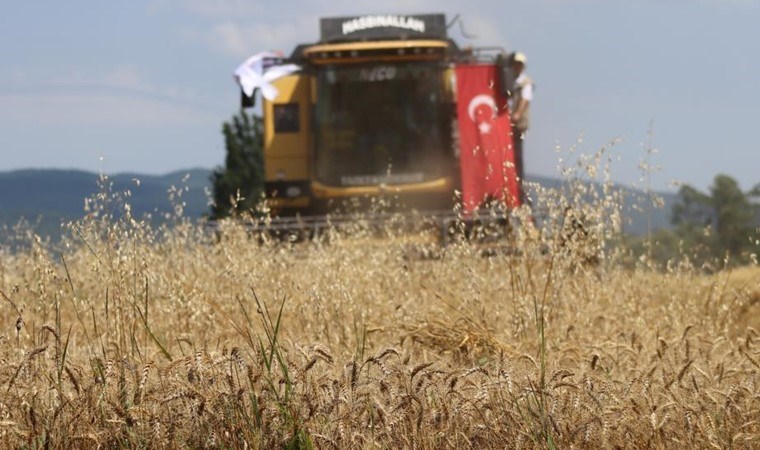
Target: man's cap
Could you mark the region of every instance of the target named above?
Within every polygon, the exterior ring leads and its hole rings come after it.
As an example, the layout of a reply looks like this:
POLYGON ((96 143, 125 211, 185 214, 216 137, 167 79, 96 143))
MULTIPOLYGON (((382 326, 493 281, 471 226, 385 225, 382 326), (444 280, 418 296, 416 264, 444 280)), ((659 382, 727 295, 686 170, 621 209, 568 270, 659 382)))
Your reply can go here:
POLYGON ((527 58, 525 54, 521 52, 516 52, 513 54, 512 61, 515 62, 522 63, 524 66, 527 62, 527 58))

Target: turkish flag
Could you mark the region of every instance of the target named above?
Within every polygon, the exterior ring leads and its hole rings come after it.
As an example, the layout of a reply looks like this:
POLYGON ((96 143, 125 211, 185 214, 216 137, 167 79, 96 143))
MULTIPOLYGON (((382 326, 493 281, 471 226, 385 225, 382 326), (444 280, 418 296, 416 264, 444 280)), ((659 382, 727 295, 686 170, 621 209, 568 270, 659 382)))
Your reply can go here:
POLYGON ((496 199, 504 202, 511 207, 519 206, 520 202, 515 167, 511 125, 505 96, 497 92, 498 81, 497 66, 484 64, 466 64, 456 66, 457 94, 457 113, 459 129, 460 161, 463 206, 466 213, 470 213, 488 199, 496 199))

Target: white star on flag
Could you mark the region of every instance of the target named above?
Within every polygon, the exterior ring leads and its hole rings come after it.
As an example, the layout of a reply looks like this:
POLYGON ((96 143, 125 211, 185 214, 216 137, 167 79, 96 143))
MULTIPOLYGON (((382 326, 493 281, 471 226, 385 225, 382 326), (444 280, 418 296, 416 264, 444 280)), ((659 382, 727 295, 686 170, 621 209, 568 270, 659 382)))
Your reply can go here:
POLYGON ((271 84, 275 80, 281 78, 299 70, 300 66, 293 64, 282 64, 265 67, 265 61, 267 58, 276 59, 280 59, 280 56, 272 52, 262 52, 248 58, 233 72, 236 80, 247 97, 251 97, 256 89, 261 89, 262 96, 268 100, 272 101, 277 97, 278 93, 277 89, 271 84))
POLYGON ((490 124, 486 122, 482 122, 482 123, 478 125, 479 130, 481 134, 489 134, 492 128, 490 124))

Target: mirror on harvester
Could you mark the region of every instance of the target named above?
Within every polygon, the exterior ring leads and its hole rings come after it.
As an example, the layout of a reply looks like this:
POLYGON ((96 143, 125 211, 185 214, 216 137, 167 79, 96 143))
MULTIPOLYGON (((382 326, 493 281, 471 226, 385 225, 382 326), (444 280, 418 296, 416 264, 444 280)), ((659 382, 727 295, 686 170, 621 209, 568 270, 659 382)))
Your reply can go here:
POLYGON ((241 89, 241 108, 251 108, 255 106, 255 101, 256 89, 251 96, 247 96, 241 89))

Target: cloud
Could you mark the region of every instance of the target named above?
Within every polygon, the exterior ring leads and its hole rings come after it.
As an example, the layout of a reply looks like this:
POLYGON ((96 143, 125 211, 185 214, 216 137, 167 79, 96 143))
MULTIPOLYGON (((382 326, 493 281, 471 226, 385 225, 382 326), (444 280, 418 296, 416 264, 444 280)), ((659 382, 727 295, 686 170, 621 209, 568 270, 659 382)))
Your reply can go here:
POLYGON ((195 100, 198 96, 196 90, 180 86, 158 85, 151 81, 146 71, 132 64, 120 64, 100 74, 84 74, 74 71, 46 80, 41 80, 34 84, 49 86, 84 88, 89 87, 106 89, 110 88, 124 92, 129 91, 138 94, 160 97, 168 101, 176 100, 185 102, 195 100))
POLYGON ((378 2, 374 0, 339 0, 330 2, 326 8, 324 2, 312 0, 305 3, 313 10, 327 10, 330 15, 346 16, 367 14, 388 13, 409 14, 434 13, 442 11, 450 2, 445 1, 423 0, 387 0, 383 2, 378 2))
POLYGON ((0 90, 0 121, 11 123, 32 123, 48 125, 102 123, 134 124, 143 125, 153 124, 158 125, 201 123, 213 117, 210 112, 219 109, 200 104, 196 91, 179 86, 162 86, 151 82, 146 72, 135 65, 123 64, 99 74, 84 74, 75 71, 45 79, 27 79, 6 83, 0 90))
POLYGON ((461 24, 454 24, 448 33, 459 40, 460 45, 489 46, 507 46, 508 43, 502 31, 503 27, 497 27, 493 20, 480 14, 471 13, 463 17, 461 24), (463 35, 463 32, 474 38, 470 40, 463 35))
POLYGON ((760 0, 704 0, 710 3, 719 4, 733 5, 752 6, 756 6, 760 4, 760 0))
POLYGON ((174 10, 180 10, 198 17, 215 20, 223 19, 228 20, 286 20, 293 17, 295 13, 313 18, 322 16, 367 14, 378 13, 412 13, 435 12, 441 10, 441 4, 450 2, 437 2, 433 0, 389 0, 379 3, 373 0, 338 0, 331 2, 312 0, 301 0, 293 3, 286 8, 274 8, 262 2, 247 0, 152 0, 149 4, 149 11, 156 13, 174 10))
POLYGON ((210 24, 206 27, 183 28, 182 36, 186 41, 202 43, 218 53, 241 60, 257 52, 268 50, 277 50, 288 54, 298 43, 311 42, 318 40, 318 22, 312 17, 297 17, 285 22, 269 22, 243 23, 235 21, 227 21, 210 24))
POLYGON ((296 44, 318 41, 319 35, 319 18, 328 17, 383 13, 417 14, 446 12, 449 21, 460 11, 467 30, 478 38, 470 41, 462 37, 458 26, 452 27, 451 34, 459 39, 462 44, 487 45, 504 45, 504 37, 497 20, 489 16, 489 10, 494 9, 494 5, 484 2, 476 2, 463 11, 461 3, 453 0, 388 0, 381 3, 371 0, 339 0, 329 3, 319 2, 315 0, 302 0, 287 8, 270 8, 259 2, 239 0, 153 0, 151 4, 154 11, 178 10, 191 15, 197 19, 194 24, 186 25, 181 32, 184 39, 204 43, 218 53, 237 58, 244 58, 259 51, 268 50, 281 50, 287 54, 296 44))
POLYGON ((193 109, 148 98, 98 93, 33 93, 31 94, 12 94, 0 95, 0 102, 4 105, 0 110, 0 122, 46 125, 88 125, 95 126, 107 124, 160 126, 186 124, 207 124, 209 120, 217 120, 213 115, 198 109, 193 109))
POLYGON ((228 55, 243 58, 259 51, 270 50, 282 50, 287 54, 297 43, 316 40, 316 35, 312 35, 296 23, 283 23, 277 24, 259 23, 248 26, 230 22, 226 22, 213 27, 208 35, 208 40, 211 45, 228 55))
MULTIPOLYGON (((470 39, 461 32, 461 26, 456 24, 450 28, 449 33, 461 46, 508 46, 503 19, 509 8, 492 0, 476 0, 466 5, 457 0, 387 0, 381 3, 374 0, 337 0, 327 3, 315 0, 299 0, 282 8, 273 8, 262 2, 246 0, 151 0, 150 9, 159 14, 188 14, 193 20, 186 20, 179 34, 190 43, 201 43, 219 54, 241 60, 257 52, 267 50, 278 50, 288 54, 297 44, 313 42, 319 40, 319 18, 384 13, 412 14, 445 13, 449 21, 460 12, 467 33, 474 35, 475 39, 470 39)), ((571 0, 543 0, 550 2, 571 0)))
POLYGON ((23 68, 19 66, 13 66, 0 69, 0 85, 11 85, 25 82, 25 80, 28 80, 30 76, 29 72, 23 68))
POLYGON ((144 73, 140 69, 133 65, 120 65, 103 76, 104 83, 115 86, 137 89, 150 89, 150 86, 146 85, 144 73))
POLYGON ((262 2, 246 0, 151 0, 148 5, 148 11, 155 13, 160 13, 170 10, 181 10, 200 17, 216 19, 223 18, 223 19, 246 18, 260 16, 270 9, 262 2))
POLYGON ((245 35, 246 33, 236 24, 228 22, 216 25, 211 29, 206 38, 210 45, 220 51, 231 56, 243 57, 249 47, 248 39, 245 35))
MULTIPOLYGON (((283 51, 287 55, 297 44, 313 42, 319 40, 319 19, 314 15, 301 15, 286 21, 261 21, 253 23, 244 23, 231 20, 214 24, 206 29, 186 29, 185 38, 196 41, 201 41, 219 53, 241 59, 260 51, 271 50, 283 51)), ((494 20, 483 14, 468 14, 464 20, 464 29, 475 38, 470 40, 463 36, 458 25, 453 26, 449 32, 462 45, 502 46, 506 43, 502 30, 494 20)), ((321 16, 331 16, 331 14, 322 14, 321 16)))

